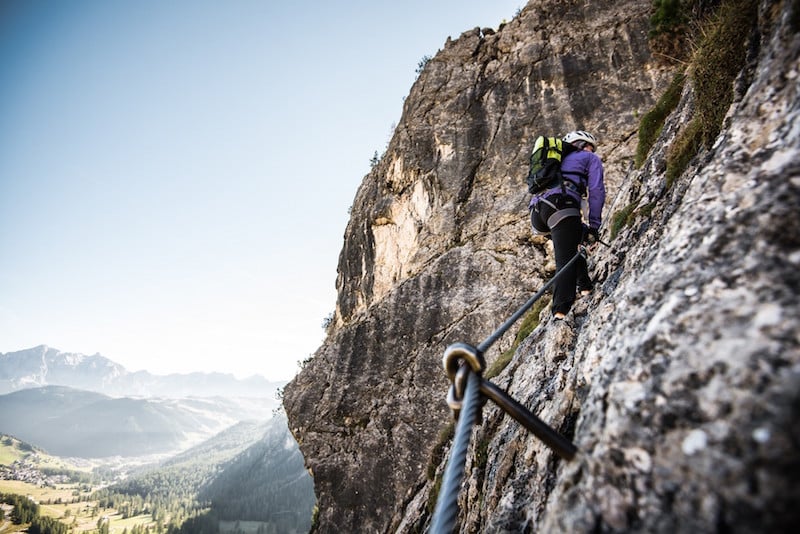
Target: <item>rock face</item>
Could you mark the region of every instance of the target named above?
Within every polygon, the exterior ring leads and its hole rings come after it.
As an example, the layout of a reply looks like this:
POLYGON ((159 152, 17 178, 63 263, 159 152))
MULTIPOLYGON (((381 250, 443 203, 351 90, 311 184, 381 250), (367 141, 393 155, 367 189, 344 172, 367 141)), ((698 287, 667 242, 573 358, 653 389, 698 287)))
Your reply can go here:
MULTIPOLYGON (((687 170, 669 187, 664 177, 666 152, 693 113, 694 93, 689 84, 642 169, 632 170, 639 115, 651 109, 672 76, 649 52, 647 40, 650 1, 551 2, 534 2, 497 31, 475 29, 450 42, 427 64, 406 101, 403 116, 386 153, 358 190, 340 259, 336 316, 324 345, 285 391, 284 404, 314 480, 319 506, 318 531, 411 532, 427 529, 435 483, 425 473, 441 429, 452 417, 443 399, 449 386, 440 364, 444 348, 457 341, 477 345, 544 283, 553 268, 545 240, 530 237, 524 176, 534 135, 584 127, 599 136, 607 177, 606 217, 625 208, 639 208, 607 248, 594 249, 590 260, 597 291, 578 302, 564 324, 543 319, 495 382, 544 420, 568 435, 582 451, 576 460, 565 462, 489 402, 481 425, 474 429, 460 504, 461 532, 770 531, 793 525, 800 473, 797 421, 800 408, 800 320, 797 303, 800 259, 800 140, 798 82, 800 48, 792 2, 761 2, 751 34, 748 65, 736 81, 736 96, 714 148, 701 151, 687 170)), ((514 328, 485 355, 490 363, 513 344, 514 328)))

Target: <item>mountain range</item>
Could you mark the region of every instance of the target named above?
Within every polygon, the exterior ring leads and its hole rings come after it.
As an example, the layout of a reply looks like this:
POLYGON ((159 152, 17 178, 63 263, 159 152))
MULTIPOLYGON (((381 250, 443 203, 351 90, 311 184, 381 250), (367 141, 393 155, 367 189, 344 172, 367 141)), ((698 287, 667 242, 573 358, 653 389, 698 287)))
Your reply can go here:
POLYGON ((267 421, 279 403, 275 394, 284 383, 269 381, 257 375, 241 381, 229 374, 205 373, 154 375, 144 371, 130 373, 122 366, 98 354, 90 356, 65 352, 43 345, 30 349, 0 354, 0 431, 22 439, 59 456, 98 458, 114 456, 129 457, 175 454, 241 421, 267 421))
POLYGON ((148 398, 111 397, 99 393, 58 386, 46 386, 38 388, 29 388, 0 396, 0 430, 39 447, 54 455, 65 457, 98 458, 114 456, 129 457, 175 454, 243 420, 267 420, 277 401, 264 399, 245 405, 235 399, 211 398, 148 398))
POLYGON ((173 398, 196 397, 241 397, 274 398, 276 391, 286 382, 274 382, 257 375, 241 380, 231 374, 215 373, 199 373, 155 375, 145 371, 129 372, 122 366, 99 354, 88 356, 83 354, 62 352, 45 344, 33 348, 0 354, 0 395, 28 388, 47 386, 63 386, 100 393, 115 397, 166 397, 173 398))

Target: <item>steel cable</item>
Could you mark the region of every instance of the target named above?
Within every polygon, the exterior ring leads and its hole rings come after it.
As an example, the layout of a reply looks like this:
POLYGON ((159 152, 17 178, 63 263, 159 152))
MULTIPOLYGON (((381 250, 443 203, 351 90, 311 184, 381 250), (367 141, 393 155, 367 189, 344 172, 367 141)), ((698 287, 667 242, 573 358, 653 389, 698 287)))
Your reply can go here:
POLYGON ((430 532, 436 534, 448 534, 452 532, 458 513, 458 497, 464 471, 467 451, 470 441, 472 427, 476 421, 480 405, 479 390, 479 376, 471 370, 468 374, 463 402, 448 463, 445 470, 430 532))
POLYGON ((481 376, 485 365, 483 354, 521 317, 532 307, 567 269, 581 256, 586 257, 585 247, 580 247, 577 253, 563 266, 554 275, 546 284, 485 340, 477 348, 461 343, 451 345, 445 352, 443 363, 447 374, 452 383, 448 396, 448 402, 458 419, 450 455, 444 474, 430 529, 431 534, 450 534, 453 530, 458 514, 458 498, 465 467, 466 457, 471 437, 472 426, 480 420, 480 409, 485 401, 480 394, 495 401, 501 408, 518 421, 562 457, 569 460, 578 452, 577 447, 550 427, 495 385, 481 376))
POLYGON ((582 256, 586 257, 585 249, 582 246, 577 253, 571 258, 567 264, 560 268, 548 282, 507 320, 485 340, 478 346, 478 351, 483 354, 523 315, 532 307, 535 302, 541 298, 544 294, 567 269, 582 256))

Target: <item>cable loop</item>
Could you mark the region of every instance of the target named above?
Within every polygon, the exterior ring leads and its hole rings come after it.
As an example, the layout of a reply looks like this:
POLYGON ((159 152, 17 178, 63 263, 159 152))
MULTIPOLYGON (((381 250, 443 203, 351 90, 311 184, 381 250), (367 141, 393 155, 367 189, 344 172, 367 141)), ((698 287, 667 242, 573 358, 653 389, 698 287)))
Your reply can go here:
POLYGON ((447 399, 447 403, 450 408, 453 412, 457 420, 458 414, 463 406, 463 397, 458 397, 455 390, 455 386, 453 383, 448 390, 447 399))
POLYGON ((458 398, 463 398, 470 368, 465 365, 460 365, 453 384, 455 389, 455 393, 458 398))
POLYGON ((468 365, 461 364, 458 368, 455 378, 448 392, 447 403, 454 412, 457 420, 458 414, 462 407, 469 374, 472 371, 468 365))

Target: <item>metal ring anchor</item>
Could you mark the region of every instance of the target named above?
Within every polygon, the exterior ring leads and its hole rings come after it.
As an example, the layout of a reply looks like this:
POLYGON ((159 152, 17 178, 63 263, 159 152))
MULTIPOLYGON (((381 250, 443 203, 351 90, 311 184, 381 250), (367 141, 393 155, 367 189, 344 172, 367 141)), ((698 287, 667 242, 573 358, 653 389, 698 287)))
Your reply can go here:
POLYGON ((454 343, 447 347, 444 353, 442 363, 449 380, 454 383, 455 382, 460 360, 465 361, 476 374, 481 375, 486 367, 486 363, 482 353, 474 347, 465 343, 454 343))

